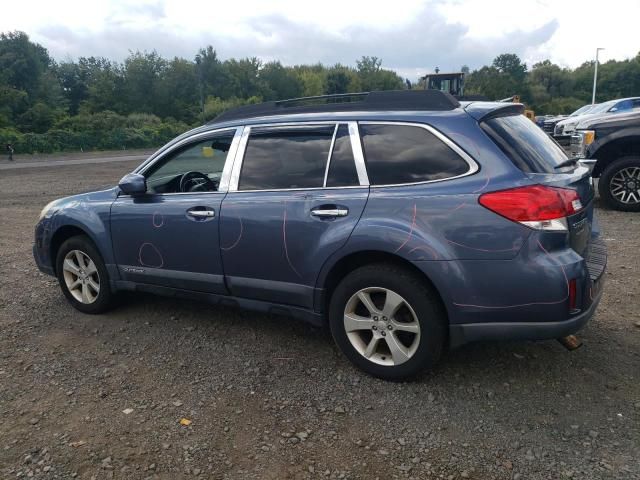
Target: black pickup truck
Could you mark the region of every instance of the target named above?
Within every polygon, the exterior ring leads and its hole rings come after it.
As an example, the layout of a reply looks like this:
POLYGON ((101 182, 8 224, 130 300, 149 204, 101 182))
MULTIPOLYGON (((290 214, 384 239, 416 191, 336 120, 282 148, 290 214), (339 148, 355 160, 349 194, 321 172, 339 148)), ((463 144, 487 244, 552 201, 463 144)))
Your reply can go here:
POLYGON ((571 137, 571 153, 573 157, 582 159, 584 163, 592 164, 592 176, 599 179, 598 189, 601 197, 609 207, 624 211, 640 211, 640 110, 635 110, 629 113, 618 114, 584 121, 577 125, 575 134, 571 137))

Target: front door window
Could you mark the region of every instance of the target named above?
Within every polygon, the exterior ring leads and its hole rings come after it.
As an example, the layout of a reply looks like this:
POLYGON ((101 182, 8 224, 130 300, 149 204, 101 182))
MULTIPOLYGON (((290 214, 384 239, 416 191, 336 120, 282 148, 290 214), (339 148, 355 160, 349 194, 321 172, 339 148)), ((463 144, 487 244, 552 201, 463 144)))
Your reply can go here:
POLYGON ((228 132, 212 138, 189 144, 175 152, 153 166, 146 174, 148 193, 171 193, 210 192, 218 190, 223 168, 233 140, 234 132, 228 132))

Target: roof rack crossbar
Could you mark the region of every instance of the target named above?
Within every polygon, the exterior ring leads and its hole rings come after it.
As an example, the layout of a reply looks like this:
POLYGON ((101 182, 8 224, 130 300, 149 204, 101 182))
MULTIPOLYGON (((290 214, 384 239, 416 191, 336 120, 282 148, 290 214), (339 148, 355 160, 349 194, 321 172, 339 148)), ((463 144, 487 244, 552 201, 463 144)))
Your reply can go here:
POLYGON ((455 109, 460 105, 458 101, 448 93, 436 90, 397 90, 395 91, 385 91, 363 92, 327 95, 289 99, 242 106, 226 111, 208 123, 218 123, 226 121, 287 113, 323 113, 357 111, 443 111, 455 109))

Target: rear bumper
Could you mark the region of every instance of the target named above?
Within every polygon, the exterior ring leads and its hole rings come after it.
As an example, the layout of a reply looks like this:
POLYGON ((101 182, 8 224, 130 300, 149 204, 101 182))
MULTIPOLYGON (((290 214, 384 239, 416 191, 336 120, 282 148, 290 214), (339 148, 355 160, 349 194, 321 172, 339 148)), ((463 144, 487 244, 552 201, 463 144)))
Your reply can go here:
MULTIPOLYGON (((514 322, 506 321, 452 324, 449 328, 449 343, 451 348, 475 341, 543 340, 554 339, 573 334, 582 329, 593 316, 601 299, 607 262, 607 251, 604 242, 596 237, 591 242, 585 257, 584 267, 586 271, 587 282, 582 293, 585 310, 564 320, 554 321, 536 321, 514 322)), ((544 318, 545 314, 541 311, 539 317, 544 318)))
POLYGON ((593 316, 601 298, 603 286, 599 285, 599 292, 587 310, 567 320, 554 322, 517 322, 483 323, 450 325, 449 332, 449 343, 452 348, 471 342, 482 341, 493 341, 498 340, 502 341, 517 340, 545 340, 558 338, 573 334, 582 329, 593 316))

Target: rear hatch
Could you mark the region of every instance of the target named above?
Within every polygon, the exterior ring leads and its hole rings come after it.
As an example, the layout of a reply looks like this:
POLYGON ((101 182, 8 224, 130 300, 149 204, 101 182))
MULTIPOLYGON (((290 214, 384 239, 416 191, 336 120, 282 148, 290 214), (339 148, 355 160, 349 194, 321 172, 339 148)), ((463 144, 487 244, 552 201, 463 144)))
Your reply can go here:
POLYGON ((593 221, 594 191, 589 169, 574 159, 570 159, 562 148, 531 121, 522 115, 516 114, 512 111, 505 110, 506 115, 502 115, 497 112, 480 119, 480 126, 513 163, 529 177, 533 183, 550 187, 573 190, 577 193, 577 198, 573 197, 571 214, 566 217, 570 247, 584 257, 590 244, 593 221))

